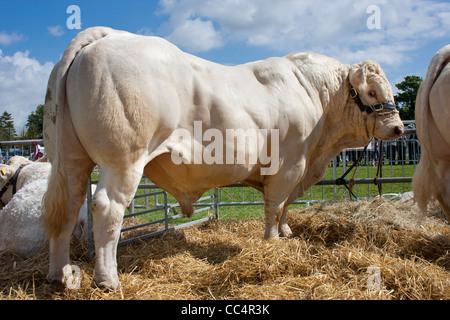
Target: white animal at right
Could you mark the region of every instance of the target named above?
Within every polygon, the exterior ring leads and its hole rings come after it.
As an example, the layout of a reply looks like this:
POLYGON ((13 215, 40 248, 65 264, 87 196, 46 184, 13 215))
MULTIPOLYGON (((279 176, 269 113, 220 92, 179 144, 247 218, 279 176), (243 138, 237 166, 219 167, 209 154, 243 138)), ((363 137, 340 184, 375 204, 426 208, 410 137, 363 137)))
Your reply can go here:
POLYGON ((448 220, 450 221, 450 132, 449 128, 450 120, 450 45, 447 45, 438 51, 431 61, 425 78, 420 87, 416 100, 416 126, 418 139, 421 147, 421 159, 413 178, 413 187, 414 197, 420 209, 425 212, 429 203, 433 200, 438 200, 440 205, 448 220))

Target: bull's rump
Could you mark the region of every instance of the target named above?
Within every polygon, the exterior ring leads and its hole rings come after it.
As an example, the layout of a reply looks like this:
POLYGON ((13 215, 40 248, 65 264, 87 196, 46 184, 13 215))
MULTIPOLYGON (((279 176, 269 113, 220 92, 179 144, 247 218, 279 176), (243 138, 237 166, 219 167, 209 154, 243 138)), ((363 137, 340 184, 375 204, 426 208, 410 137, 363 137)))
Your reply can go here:
POLYGON ((450 137, 448 132, 449 110, 449 97, 448 83, 450 83, 450 68, 448 62, 450 58, 450 46, 446 46, 440 50, 432 59, 428 68, 427 74, 419 89, 416 101, 416 126, 418 138, 422 149, 420 161, 415 171, 412 185, 415 199, 422 211, 425 211, 429 202, 433 199, 437 199, 440 191, 439 183, 440 173, 436 166, 444 164, 448 162, 450 158, 450 137))
MULTIPOLYGON (((436 80, 431 89, 430 93, 429 100, 431 115, 434 121, 440 136, 440 138, 444 140, 447 147, 446 149, 450 149, 450 131, 448 130, 448 126, 450 119, 450 93, 449 89, 450 79, 450 64, 447 64, 442 70, 439 76, 436 80)), ((436 146, 438 150, 443 148, 442 144, 436 146)), ((450 153, 447 154, 447 159, 450 159, 450 153)))
MULTIPOLYGON (((72 121, 81 143, 93 161, 99 164, 119 161, 131 163, 147 153, 147 162, 154 160, 159 155, 171 152, 170 138, 174 131, 181 128, 193 133, 194 121, 201 121, 203 132, 211 128, 217 129, 225 135, 227 129, 236 128, 246 130, 273 129, 280 130, 280 140, 285 139, 289 132, 289 143, 299 143, 312 129, 304 129, 311 125, 303 120, 315 109, 309 108, 311 103, 292 72, 290 62, 282 57, 233 67, 220 65, 186 54, 165 40, 155 37, 145 37, 123 33, 117 34, 113 33, 84 48, 78 55, 70 69, 67 81, 67 97, 72 121), (304 112, 298 112, 301 106, 304 112)), ((220 165, 220 169, 228 177, 227 182, 241 181, 253 172, 253 166, 220 165)), ((205 174, 210 167, 192 165, 187 171, 192 178, 197 169, 205 174)), ((205 147, 209 142, 202 142, 205 147)))
MULTIPOLYGON (((417 97, 416 110, 416 124, 419 142, 421 143, 424 156, 433 156, 434 160, 446 160, 450 159, 450 136, 448 128, 448 123, 450 119, 450 93, 448 85, 450 82, 450 64, 448 64, 450 57, 450 46, 446 46, 440 50, 433 58, 428 69, 427 75, 421 86, 417 97)), ((434 161, 429 160, 430 164, 434 161)))
POLYGON ((67 99, 72 122, 81 143, 93 161, 99 164, 119 156, 133 160, 147 149, 151 139, 163 140, 168 136, 168 131, 176 126, 180 116, 176 93, 172 91, 173 86, 167 85, 176 81, 170 72, 165 71, 166 64, 162 63, 163 59, 168 57, 175 48, 168 49, 169 44, 155 40, 151 42, 152 46, 161 47, 148 51, 149 41, 142 41, 139 36, 135 36, 119 34, 112 34, 84 48, 77 56, 70 69, 67 80, 67 99))

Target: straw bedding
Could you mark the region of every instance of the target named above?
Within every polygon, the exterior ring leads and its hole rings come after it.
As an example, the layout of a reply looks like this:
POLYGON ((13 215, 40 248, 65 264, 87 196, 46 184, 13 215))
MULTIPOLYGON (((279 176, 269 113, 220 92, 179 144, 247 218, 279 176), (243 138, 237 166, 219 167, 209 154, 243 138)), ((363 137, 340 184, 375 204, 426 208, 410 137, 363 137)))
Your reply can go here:
POLYGON ((45 248, 42 253, 30 259, 23 259, 6 252, 0 253, 0 299, 226 299, 450 299, 450 227, 436 206, 425 218, 419 214, 415 205, 410 201, 402 203, 380 199, 360 202, 343 201, 335 203, 317 204, 308 208, 290 210, 288 221, 294 234, 294 238, 263 242, 264 220, 240 220, 214 221, 129 245, 118 247, 118 265, 121 284, 120 290, 109 292, 91 288, 94 262, 87 259, 87 249, 85 245, 74 240, 72 247, 73 263, 81 268, 81 290, 57 290, 45 281, 48 265, 48 252, 45 248), (374 275, 370 270, 378 270, 378 286, 370 285, 374 275))

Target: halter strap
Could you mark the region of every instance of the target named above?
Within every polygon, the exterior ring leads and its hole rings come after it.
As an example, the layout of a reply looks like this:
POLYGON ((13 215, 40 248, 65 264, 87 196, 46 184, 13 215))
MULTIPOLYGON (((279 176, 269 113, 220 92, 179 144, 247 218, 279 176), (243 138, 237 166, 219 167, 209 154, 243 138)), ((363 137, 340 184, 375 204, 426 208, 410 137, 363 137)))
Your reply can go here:
POLYGON ((0 191, 0 204, 4 207, 6 204, 3 202, 2 198, 4 194, 12 185, 13 188, 12 193, 13 197, 16 192, 16 188, 18 177, 20 173, 20 172, 24 167, 28 165, 29 164, 23 164, 19 166, 19 167, 15 172, 11 179, 9 179, 0 191))
POLYGON ((356 89, 355 90, 351 84, 350 86, 350 95, 351 97, 358 106, 360 108, 361 112, 365 112, 368 114, 370 114, 374 112, 379 112, 383 110, 384 109, 392 110, 396 110, 396 106, 394 102, 390 101, 370 106, 365 105, 362 101, 356 89))

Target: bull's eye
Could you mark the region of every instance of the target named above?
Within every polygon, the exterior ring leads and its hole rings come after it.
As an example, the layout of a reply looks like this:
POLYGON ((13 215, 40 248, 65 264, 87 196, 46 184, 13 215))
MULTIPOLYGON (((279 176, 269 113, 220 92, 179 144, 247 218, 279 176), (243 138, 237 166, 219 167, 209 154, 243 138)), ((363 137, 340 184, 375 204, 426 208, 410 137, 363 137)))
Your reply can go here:
POLYGON ((374 91, 370 91, 369 94, 371 97, 376 97, 376 92, 374 91))

